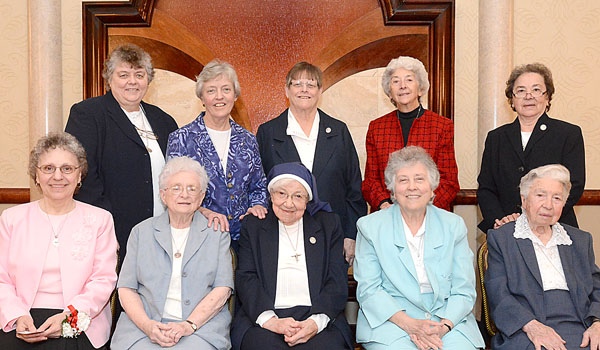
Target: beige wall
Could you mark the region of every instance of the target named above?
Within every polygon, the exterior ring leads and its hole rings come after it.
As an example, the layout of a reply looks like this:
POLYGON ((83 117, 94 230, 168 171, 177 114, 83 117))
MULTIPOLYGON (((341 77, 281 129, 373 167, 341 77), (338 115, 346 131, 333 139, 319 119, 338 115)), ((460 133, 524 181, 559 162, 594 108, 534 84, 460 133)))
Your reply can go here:
MULTIPOLYGON (((553 72, 557 90, 550 115, 579 125, 584 129, 588 179, 586 189, 600 189, 600 180, 591 175, 600 171, 600 125, 596 120, 600 112, 600 100, 594 84, 600 80, 600 4, 597 0, 577 0, 567 2, 562 0, 533 0, 529 1, 515 1, 515 37, 514 60, 516 64, 537 61, 547 64, 553 72)), ((0 0, 0 43, 3 53, 0 57, 0 111, 4 112, 0 117, 0 187, 25 187, 29 185, 26 174, 28 134, 27 81, 28 72, 27 21, 27 1, 0 0)), ((455 144, 459 169, 461 188, 476 188, 477 166, 477 149, 478 27, 479 2, 475 0, 457 0, 456 5, 456 54, 455 77, 455 144)), ((358 151, 364 165, 364 138, 368 121, 379 116, 393 108, 381 91, 379 78, 381 69, 359 73, 340 82, 324 93, 321 106, 326 112, 346 121, 351 128, 358 151)), ((63 107, 65 121, 70 106, 82 98, 81 37, 81 0, 62 0, 63 107)), ((193 92, 193 82, 174 73, 158 72, 156 80, 151 84, 146 100, 159 105, 169 113, 182 125, 192 120, 203 109, 193 92)), ((576 208, 584 229, 600 233, 600 226, 595 218, 599 213, 596 207, 576 208)), ((477 209, 471 205, 455 209, 467 222, 473 242, 476 235, 477 209)))

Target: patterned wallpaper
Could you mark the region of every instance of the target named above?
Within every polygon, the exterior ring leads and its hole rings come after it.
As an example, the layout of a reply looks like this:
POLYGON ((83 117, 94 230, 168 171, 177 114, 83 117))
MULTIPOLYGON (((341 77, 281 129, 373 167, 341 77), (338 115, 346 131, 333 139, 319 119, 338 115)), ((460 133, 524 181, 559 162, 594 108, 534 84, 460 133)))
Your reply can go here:
POLYGON ((600 114, 600 102, 597 84, 600 78, 600 1, 593 0, 550 1, 533 0, 525 2, 519 1, 515 2, 515 42, 514 61, 516 65, 538 61, 547 65, 553 73, 554 84, 556 89, 549 116, 579 125, 583 130, 586 152, 586 168, 587 172, 586 189, 600 189, 600 178, 594 175, 600 171, 600 124, 597 119, 600 114))
POLYGON ((26 187, 30 185, 26 172, 28 141, 28 57, 27 24, 27 1, 17 1, 1 0, 0 5, 0 46, 2 50, 0 57, 0 105, 1 116, 0 139, 0 187, 26 187))

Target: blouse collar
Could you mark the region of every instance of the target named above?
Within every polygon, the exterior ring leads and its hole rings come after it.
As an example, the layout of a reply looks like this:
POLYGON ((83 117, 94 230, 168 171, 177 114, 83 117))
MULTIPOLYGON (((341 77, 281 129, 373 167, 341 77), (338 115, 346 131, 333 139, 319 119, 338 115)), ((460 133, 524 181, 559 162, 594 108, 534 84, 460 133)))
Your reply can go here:
MULTIPOLYGON (((528 223, 527 217, 525 213, 522 213, 516 221, 515 226, 515 230, 513 236, 517 239, 530 239, 534 243, 544 246, 539 238, 533 233, 528 223)), ((552 227, 552 236, 548 243, 545 246, 548 248, 553 246, 564 245, 568 246, 572 244, 570 237, 566 231, 561 224, 557 222, 552 227)))

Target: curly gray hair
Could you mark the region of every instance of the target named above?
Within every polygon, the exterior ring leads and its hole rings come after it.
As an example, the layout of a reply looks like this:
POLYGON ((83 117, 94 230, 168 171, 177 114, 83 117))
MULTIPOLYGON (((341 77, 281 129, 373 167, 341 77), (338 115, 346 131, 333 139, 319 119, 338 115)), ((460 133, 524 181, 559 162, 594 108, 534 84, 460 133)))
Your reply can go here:
POLYGON ((180 172, 185 171, 195 173, 198 177, 200 183, 201 191, 205 192, 207 188, 209 180, 207 173, 203 166, 197 161, 186 156, 172 158, 167 161, 159 176, 159 188, 162 189, 166 188, 169 180, 171 176, 180 172))
POLYGON ((396 70, 402 68, 413 72, 417 80, 421 94, 425 94, 429 89, 430 85, 427 72, 422 62, 415 58, 407 56, 399 56, 399 57, 391 60, 384 71, 382 78, 382 87, 385 93, 391 100, 392 104, 397 105, 391 96, 391 91, 390 82, 396 70))
POLYGON ((392 194, 391 198, 393 202, 397 202, 394 196, 394 188, 397 170, 412 166, 418 163, 423 164, 427 170, 428 177, 430 186, 433 192, 438 187, 440 179, 440 173, 435 163, 429 154, 422 147, 416 146, 408 146, 390 154, 387 166, 384 172, 385 182, 387 188, 392 194))
POLYGON ((148 78, 148 83, 152 82, 154 75, 154 69, 151 57, 148 53, 138 46, 134 44, 123 44, 114 49, 109 55, 108 59, 105 61, 102 75, 105 81, 105 86, 107 90, 111 90, 109 84, 113 74, 118 65, 125 62, 135 68, 142 68, 146 71, 148 78))
POLYGON ((71 134, 64 132, 53 132, 40 138, 30 153, 28 169, 28 173, 34 182, 37 184, 37 167, 40 166, 39 162, 41 155, 57 148, 62 149, 71 153, 77 158, 78 164, 81 174, 81 179, 83 180, 87 174, 87 164, 86 151, 79 141, 71 134))

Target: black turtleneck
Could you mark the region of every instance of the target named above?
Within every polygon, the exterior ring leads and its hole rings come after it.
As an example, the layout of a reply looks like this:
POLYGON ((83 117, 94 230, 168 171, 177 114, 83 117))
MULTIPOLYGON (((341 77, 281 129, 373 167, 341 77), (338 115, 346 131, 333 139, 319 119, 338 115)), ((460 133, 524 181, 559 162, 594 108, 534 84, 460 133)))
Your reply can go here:
POLYGON ((418 107, 411 111, 406 113, 397 110, 397 116, 401 125, 402 132, 403 136, 404 146, 406 146, 408 139, 410 130, 415 119, 423 115, 425 110, 420 104, 418 107))

